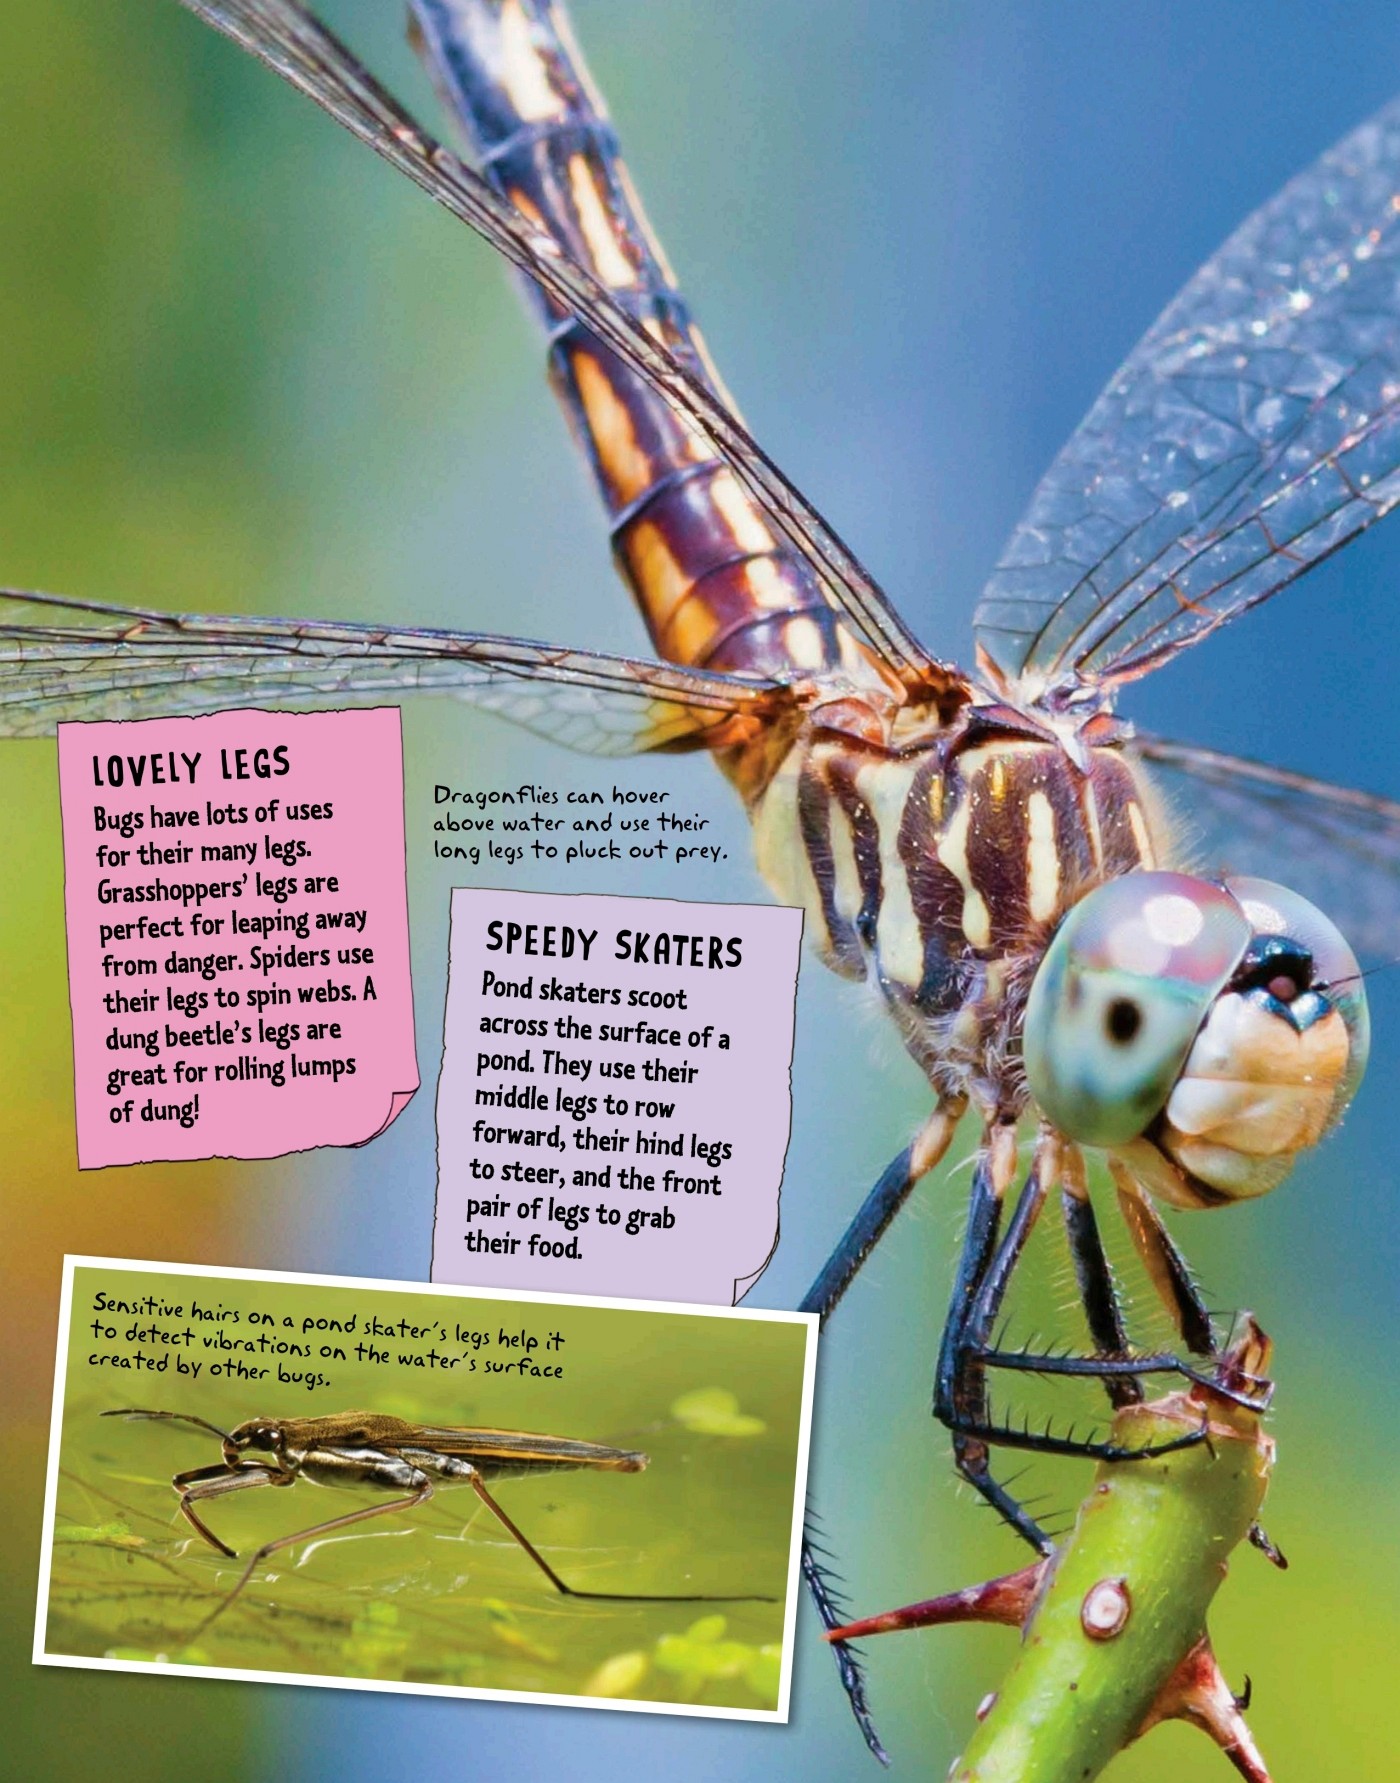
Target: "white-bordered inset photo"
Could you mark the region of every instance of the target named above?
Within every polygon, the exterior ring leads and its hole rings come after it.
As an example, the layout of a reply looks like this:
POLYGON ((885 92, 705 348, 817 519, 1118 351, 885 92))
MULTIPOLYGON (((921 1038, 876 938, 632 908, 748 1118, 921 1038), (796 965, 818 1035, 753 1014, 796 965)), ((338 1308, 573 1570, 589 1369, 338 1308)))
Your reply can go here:
POLYGON ((764 1720, 786 1720, 816 1335, 813 1316, 472 1290, 95 1258, 66 1259, 35 1656, 42 1663, 673 1711, 764 1720))

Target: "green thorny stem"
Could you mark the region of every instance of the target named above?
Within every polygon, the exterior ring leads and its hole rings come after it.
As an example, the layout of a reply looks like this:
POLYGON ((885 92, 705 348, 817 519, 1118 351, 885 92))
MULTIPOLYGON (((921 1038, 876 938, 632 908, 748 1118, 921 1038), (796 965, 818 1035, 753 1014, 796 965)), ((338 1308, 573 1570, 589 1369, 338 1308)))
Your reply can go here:
POLYGON ((999 1689, 983 1701, 970 1743, 949 1774, 949 1783, 1088 1783, 1127 1745, 1162 1720, 1182 1717, 1205 1730, 1250 1783, 1270 1783, 1269 1773, 1216 1662, 1205 1627, 1207 1609, 1226 1574, 1229 1553, 1253 1530, 1272 1466, 1274 1444, 1260 1430, 1271 1344, 1248 1314, 1241 1317, 1240 1335, 1218 1364, 1216 1381, 1257 1401, 1249 1406, 1200 1384, 1146 1404, 1125 1404, 1114 1416, 1111 1440, 1124 1447, 1147 1448, 1204 1428, 1207 1440, 1152 1459, 1101 1463, 1071 1533, 1053 1554, 1016 1574, 835 1630, 834 1639, 955 1621, 997 1621, 1023 1629, 1021 1649, 999 1689))

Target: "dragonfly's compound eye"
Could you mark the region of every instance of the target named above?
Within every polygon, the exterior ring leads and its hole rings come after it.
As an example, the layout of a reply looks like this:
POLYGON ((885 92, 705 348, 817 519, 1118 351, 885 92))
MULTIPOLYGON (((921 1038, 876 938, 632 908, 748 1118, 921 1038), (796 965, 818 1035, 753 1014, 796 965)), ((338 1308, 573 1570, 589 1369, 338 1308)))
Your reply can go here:
POLYGON ((1025 1017, 1024 1052, 1028 1084, 1043 1112, 1069 1139, 1118 1151, 1154 1192, 1179 1206, 1202 1207, 1264 1193, 1284 1180, 1298 1152, 1314 1144, 1340 1119, 1363 1073, 1370 1039, 1366 1002, 1355 957, 1333 924, 1304 898, 1266 881, 1234 878, 1223 886, 1171 873, 1135 873, 1101 887, 1075 907, 1057 932, 1033 983, 1025 1017))
POLYGON ((1236 899, 1221 887, 1170 872, 1141 872, 1102 885, 1073 908, 1054 937, 1032 985, 1024 1024, 1024 1062, 1030 1090, 1044 1113, 1069 1139, 1109 1148, 1139 1137, 1165 1106, 1214 998, 1229 980, 1250 939, 1249 923, 1236 899))

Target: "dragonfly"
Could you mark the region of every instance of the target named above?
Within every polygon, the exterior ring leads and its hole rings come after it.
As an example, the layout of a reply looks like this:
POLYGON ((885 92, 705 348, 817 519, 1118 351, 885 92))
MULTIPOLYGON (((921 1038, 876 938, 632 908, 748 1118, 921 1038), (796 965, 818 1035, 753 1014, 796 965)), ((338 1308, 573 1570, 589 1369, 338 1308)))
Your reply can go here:
MULTIPOLYGON (((1142 1398, 1153 1375, 1212 1380, 1221 1352, 1212 1317, 1159 1208, 1216 1208, 1269 1191, 1343 1116, 1367 1061, 1368 1011, 1355 952, 1313 901, 1269 876, 1273 859, 1351 893, 1353 944, 1390 947, 1400 872, 1400 804, 1287 770, 1143 733, 1117 710, 1121 691, 1273 595, 1400 501, 1400 103, 1364 124, 1243 224, 1175 299, 1120 368, 1039 485, 975 606, 972 668, 931 655, 854 552, 755 441, 730 400, 639 203, 609 118, 559 7, 544 0, 413 0, 414 37, 462 141, 461 154, 433 138, 317 19, 291 0, 182 0, 188 9, 257 56, 493 246, 526 280, 547 335, 550 378, 604 501, 613 555, 656 653, 636 658, 480 633, 378 624, 186 615, 12 589, 0 614, 0 731, 43 735, 62 719, 127 718, 266 703, 375 701, 409 691, 446 693, 594 753, 708 751, 745 805, 761 872, 778 899, 801 907, 818 958, 873 990, 929 1084, 933 1108, 869 1191, 801 1305, 826 1318, 966 1117, 978 1130, 966 1224, 935 1368, 934 1405, 961 1475, 1041 1554, 1054 1544, 993 1469, 1002 1448, 1132 1462, 1152 1452, 1017 1426, 994 1410, 992 1385, 1030 1372, 1101 1381, 1112 1406, 1142 1398), (1056 1194, 1089 1338, 1076 1355, 999 1347, 998 1321, 1027 1242, 1056 1194), (1088 1183, 1088 1157, 1105 1159, 1128 1236, 1181 1339, 1181 1352, 1135 1349, 1088 1183), (1173 809, 1188 808, 1201 846, 1232 871, 1197 873, 1173 809)), ((857 1650, 833 1643, 840 1676, 868 1746, 883 1758, 857 1650)), ((846 1622, 821 1552, 808 1543, 803 1574, 827 1630, 846 1622)))
POLYGON ((171 1478, 181 1514, 204 1542, 226 1558, 237 1558, 236 1551, 210 1529, 199 1506, 251 1488, 294 1486, 300 1478, 317 1485, 363 1485, 396 1495, 264 1543, 252 1553, 235 1585, 209 1611, 190 1636, 191 1645, 238 1600, 265 1561, 280 1550, 383 1515, 414 1511, 434 1496, 435 1485, 466 1484, 559 1595, 587 1601, 683 1604, 774 1600, 736 1594, 637 1594, 590 1591, 569 1585, 499 1503, 487 1483, 565 1469, 638 1473, 650 1464, 645 1453, 580 1439, 509 1429, 425 1424, 370 1410, 298 1418, 254 1417, 226 1431, 193 1414, 127 1407, 100 1414, 107 1417, 177 1423, 201 1429, 220 1439, 221 1461, 179 1472, 171 1478))

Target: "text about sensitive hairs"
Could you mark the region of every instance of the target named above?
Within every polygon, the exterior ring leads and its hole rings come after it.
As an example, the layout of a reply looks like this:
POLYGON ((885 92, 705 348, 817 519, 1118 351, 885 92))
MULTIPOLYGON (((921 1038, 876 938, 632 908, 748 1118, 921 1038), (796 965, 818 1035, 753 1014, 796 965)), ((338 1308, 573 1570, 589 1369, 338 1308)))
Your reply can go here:
POLYGON ((79 1157, 81 1167, 219 1156, 268 1157, 321 1145, 362 1143, 392 1120, 417 1087, 409 965, 399 713, 383 710, 304 714, 234 711, 203 717, 60 726, 59 749, 79 1157))
POLYGON ((433 1279, 689 1301, 731 1302, 738 1282, 761 1269, 776 1238, 779 1192, 790 1121, 790 1073, 801 914, 795 910, 618 897, 457 889, 453 895, 445 1045, 438 1100, 439 1184, 433 1279))
POLYGON ((315 1391, 336 1386, 336 1368, 399 1370, 435 1376, 513 1376, 533 1380, 563 1380, 565 1339, 544 1310, 530 1305, 415 1302, 413 1316, 404 1316, 378 1296, 367 1294, 354 1305, 327 1310, 322 1299, 308 1290, 303 1304, 291 1304, 287 1292, 235 1295, 238 1283, 193 1284, 173 1277, 169 1291, 151 1292, 117 1281, 103 1281, 73 1301, 72 1332, 89 1370, 134 1384, 136 1377, 166 1376, 186 1381, 257 1383, 315 1391))

